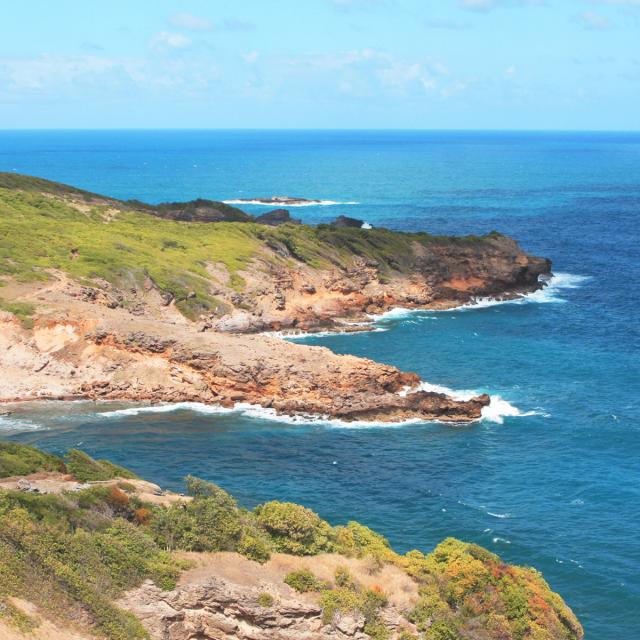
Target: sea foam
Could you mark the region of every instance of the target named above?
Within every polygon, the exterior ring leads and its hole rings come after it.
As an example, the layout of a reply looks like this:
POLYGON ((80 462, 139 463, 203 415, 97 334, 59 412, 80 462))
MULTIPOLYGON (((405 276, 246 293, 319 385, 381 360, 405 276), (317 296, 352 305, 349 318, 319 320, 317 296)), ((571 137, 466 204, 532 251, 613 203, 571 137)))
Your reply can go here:
POLYGON ((48 430, 48 428, 42 425, 26 419, 15 418, 8 416, 0 416, 0 432, 23 431, 33 431, 48 430))
POLYGON ((560 296, 563 290, 579 288, 592 278, 591 277, 566 273, 557 273, 547 279, 540 279, 546 285, 539 290, 510 299, 504 299, 488 297, 478 297, 463 305, 447 309, 422 309, 395 307, 379 314, 372 314, 368 316, 374 324, 407 319, 416 314, 435 313, 453 313, 505 305, 520 305, 532 303, 563 303, 567 301, 560 296))
POLYGON ((99 412, 97 415, 103 418, 118 418, 143 414, 168 413, 182 410, 191 411, 195 413, 220 415, 225 414, 236 414, 255 419, 259 419, 294 425, 325 425, 333 427, 346 428, 397 427, 409 424, 425 423, 425 421, 418 418, 405 420, 400 422, 366 421, 348 421, 331 418, 327 416, 310 414, 296 415, 279 414, 273 409, 249 403, 237 403, 230 408, 196 402, 182 402, 178 403, 135 406, 111 411, 99 412))
POLYGON ((281 207, 285 208, 296 207, 323 206, 334 206, 338 205, 342 206, 349 205, 357 205, 361 203, 354 201, 348 201, 344 202, 329 200, 310 201, 308 202, 290 203, 284 202, 280 203, 276 202, 265 202, 258 200, 229 199, 227 200, 223 200, 223 203, 231 205, 253 205, 273 207, 281 207))
MULTIPOLYGON (((481 410, 481 419, 485 421, 499 424, 503 424, 506 417, 522 417, 536 415, 542 415, 535 411, 531 411, 523 412, 515 406, 497 394, 490 394, 490 403, 481 410)), ((400 392, 401 395, 418 391, 426 391, 444 394, 460 401, 467 401, 479 395, 484 392, 474 390, 455 390, 445 386, 426 382, 423 382, 413 389, 400 392)))

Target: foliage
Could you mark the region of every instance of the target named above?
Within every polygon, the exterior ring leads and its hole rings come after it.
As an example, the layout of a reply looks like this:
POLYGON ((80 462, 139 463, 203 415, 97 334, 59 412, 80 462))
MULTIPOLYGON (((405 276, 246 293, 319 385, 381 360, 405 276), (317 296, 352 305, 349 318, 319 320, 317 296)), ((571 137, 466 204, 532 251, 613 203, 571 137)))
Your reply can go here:
POLYGON ((243 533, 238 543, 237 552, 249 559, 262 564, 268 561, 271 556, 271 543, 267 536, 257 530, 248 532, 243 530, 243 533))
MULTIPOLYGON (((186 480, 188 491, 194 495, 194 500, 186 504, 176 502, 168 508, 157 511, 150 525, 159 543, 170 549, 180 549, 190 551, 236 551, 241 541, 243 531, 241 513, 235 500, 226 492, 215 484, 190 476, 186 480)), ((260 557, 261 553, 255 545, 245 539, 243 547, 248 553, 252 551, 260 557)))
POLYGON ((258 603, 260 607, 267 608, 272 607, 274 603, 274 599, 272 595, 266 592, 262 592, 258 597, 258 603))
MULTIPOLYGON (((115 520, 110 527, 100 531, 90 531, 73 528, 71 518, 58 517, 54 522, 15 505, 3 495, 0 524, 0 602, 10 595, 27 598, 47 610, 72 612, 79 607, 87 612, 100 632, 115 640, 124 640, 146 637, 146 633, 135 617, 113 605, 113 600, 125 589, 137 584, 146 577, 154 578, 164 587, 176 580, 177 568, 155 545, 152 540, 133 525, 121 520, 115 520)), ((63 508, 57 508, 56 513, 59 517, 66 513, 63 508)), ((45 496, 30 496, 36 500, 45 496)))
POLYGON ((369 557, 380 563, 387 561, 392 563, 397 559, 397 555, 391 548, 387 539, 364 525, 354 521, 350 521, 346 526, 336 527, 336 549, 338 552, 348 556, 363 557, 369 557))
POLYGON ((370 622, 365 625, 364 632, 369 635, 372 640, 389 640, 391 637, 391 631, 384 623, 379 620, 374 621, 370 622))
POLYGON ((303 569, 297 571, 291 572, 285 576, 284 581, 285 583, 295 590, 301 593, 312 592, 317 592, 327 588, 327 584, 318 578, 309 569, 303 569))
MULTIPOLYGON (((177 308, 190 319, 197 319, 200 314, 224 314, 229 307, 212 293, 218 283, 208 270, 209 265, 221 263, 227 269, 233 286, 240 290, 244 284, 239 272, 270 251, 266 263, 288 264, 292 260, 303 262, 315 268, 350 267, 356 255, 376 265, 382 278, 394 272, 407 273, 415 268, 414 246, 448 243, 463 246, 481 246, 490 244, 499 234, 461 238, 440 237, 422 233, 404 233, 381 229, 336 228, 330 225, 309 226, 287 224, 275 227, 255 223, 247 214, 223 204, 199 201, 151 206, 137 202, 123 202, 36 178, 0 172, 0 276, 11 276, 22 281, 48 279, 48 269, 62 270, 77 280, 97 286, 102 279, 118 287, 124 295, 123 306, 129 305, 128 291, 148 280, 163 294, 175 300, 177 308), (203 204, 235 222, 184 222, 168 219, 179 213, 189 220, 199 220, 198 208, 203 204)), ((17 306, 14 311, 25 323, 30 321, 31 309, 17 306)))
POLYGON ((336 585, 340 587, 355 588, 356 583, 348 568, 343 565, 337 567, 334 574, 334 578, 336 585))
POLYGON ((66 459, 66 469, 79 481, 84 482, 109 480, 118 477, 133 479, 138 478, 134 473, 124 468, 107 461, 95 460, 84 452, 72 448, 67 454, 66 459))
POLYGON ((333 546, 331 539, 333 534, 331 526, 310 509, 293 503, 284 503, 276 501, 271 501, 257 507, 254 511, 258 524, 263 527, 273 541, 274 548, 278 551, 295 555, 315 555, 319 553, 332 550, 333 546))
POLYGON ((333 589, 322 591, 320 601, 323 611, 323 619, 326 624, 330 624, 338 614, 363 615, 366 625, 373 625, 379 623, 378 616, 379 612, 387 603, 387 599, 381 592, 365 588, 361 588, 358 584, 348 587, 337 587, 333 589))
POLYGON ((32 447, 10 442, 0 442, 0 477, 5 477, 17 475, 25 475, 39 471, 65 471, 65 466, 63 461, 56 456, 42 452, 32 447))
MULTIPOLYGON (((241 509, 229 494, 213 484, 190 476, 186 481, 193 500, 165 506, 146 504, 135 495, 133 483, 100 484, 75 493, 45 495, 15 491, 0 491, 0 615, 26 631, 32 622, 10 604, 10 596, 27 598, 52 615, 62 611, 68 617, 86 615, 97 631, 111 640, 130 640, 147 637, 140 623, 113 603, 123 592, 150 578, 162 589, 172 589, 185 563, 173 556, 169 550, 237 551, 258 562, 267 561, 272 549, 302 555, 334 552, 396 564, 419 584, 419 601, 407 616, 425 640, 455 640, 477 638, 485 640, 579 640, 582 636, 581 625, 567 606, 536 570, 504 564, 496 555, 476 545, 448 538, 427 555, 416 550, 399 557, 382 536, 355 521, 334 529, 311 510, 292 503, 268 502, 249 512, 241 509)), ((386 640, 390 634, 380 615, 388 600, 380 588, 368 589, 359 584, 344 565, 335 570, 335 588, 323 582, 307 569, 288 574, 284 581, 299 592, 317 591, 325 623, 332 623, 338 615, 349 613, 364 617, 366 633, 374 640, 386 640)), ((0 468, 2 474, 65 469, 63 460, 28 447, 0 442, 0 468)), ((68 457, 68 469, 82 478, 122 475, 120 468, 73 450, 68 457)), ((260 606, 272 606, 266 594, 259 595, 260 606)), ((402 638, 413 637, 407 631, 402 638)))
POLYGON ((406 572, 421 583, 420 600, 408 618, 424 631, 428 640, 458 640, 476 628, 486 629, 490 639, 508 637, 517 640, 531 637, 573 639, 582 638, 582 629, 576 617, 557 594, 553 593, 540 574, 532 569, 507 565, 497 556, 478 546, 448 537, 426 556, 418 551, 409 552, 404 558, 406 572))
POLYGON ((23 327, 29 329, 33 328, 34 322, 32 317, 35 312, 35 307, 33 304, 22 302, 9 302, 0 297, 0 310, 6 311, 16 316, 20 321, 23 327))

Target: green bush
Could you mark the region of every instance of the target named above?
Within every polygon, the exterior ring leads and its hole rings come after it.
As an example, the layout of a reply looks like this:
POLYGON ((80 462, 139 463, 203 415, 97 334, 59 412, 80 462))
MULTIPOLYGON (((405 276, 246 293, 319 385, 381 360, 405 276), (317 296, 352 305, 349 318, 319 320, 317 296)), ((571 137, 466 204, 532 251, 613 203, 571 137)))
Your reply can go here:
POLYGON ((379 611, 387 605, 387 598, 381 591, 365 588, 355 585, 351 587, 340 587, 322 592, 320 601, 323 611, 323 620, 325 624, 331 623, 338 614, 344 614, 363 615, 366 625, 372 625, 370 629, 377 629, 377 633, 382 633, 379 628, 379 611))
POLYGON ((391 631, 382 621, 376 620, 365 625, 364 632, 373 640, 389 640, 391 637, 391 631))
POLYGON ((104 481, 120 477, 130 479, 134 479, 138 477, 132 472, 124 468, 107 461, 95 460, 84 452, 74 449, 70 449, 65 459, 67 469, 79 482, 104 481))
POLYGON ((318 578, 309 569, 304 569, 288 573, 285 577, 284 582, 295 590, 301 593, 312 592, 318 592, 328 587, 327 584, 318 578))
POLYGON ((265 530, 273 541, 274 548, 278 551, 295 555, 314 555, 333 550, 333 544, 331 540, 333 533, 331 526, 311 510, 297 504, 272 501, 257 507, 254 511, 257 521, 265 530))
POLYGON ((346 526, 336 527, 336 551, 345 555, 359 557, 364 557, 369 556, 382 563, 386 561, 394 561, 397 556, 391 548, 387 539, 366 526, 354 521, 350 521, 346 526))
MULTIPOLYGON (((188 487, 195 495, 194 500, 188 504, 176 503, 166 509, 157 510, 150 525, 159 543, 169 549, 180 549, 190 551, 233 551, 237 549, 242 537, 242 528, 241 513, 235 500, 225 491, 213 484, 196 478, 188 478, 188 487)), ((260 557, 261 551, 254 547, 256 554, 260 557)))
POLYGON ((266 592, 262 592, 258 597, 258 603, 260 607, 267 608, 272 607, 274 603, 274 599, 272 595, 266 592))
POLYGON ((442 620, 434 623, 428 630, 425 635, 425 640, 461 640, 462 636, 461 636, 455 623, 450 620, 442 620))
POLYGON ((64 462, 56 456, 42 452, 32 447, 9 442, 0 442, 0 477, 5 477, 30 474, 40 471, 56 471, 65 472, 65 467, 64 462))
POLYGON ((356 583, 348 568, 343 565, 337 567, 334 573, 334 579, 337 586, 340 587, 355 588, 356 583))
POLYGON ((271 556, 271 546, 268 540, 263 537, 252 534, 243 533, 238 543, 237 550, 240 554, 253 561, 263 564, 269 560, 271 556))

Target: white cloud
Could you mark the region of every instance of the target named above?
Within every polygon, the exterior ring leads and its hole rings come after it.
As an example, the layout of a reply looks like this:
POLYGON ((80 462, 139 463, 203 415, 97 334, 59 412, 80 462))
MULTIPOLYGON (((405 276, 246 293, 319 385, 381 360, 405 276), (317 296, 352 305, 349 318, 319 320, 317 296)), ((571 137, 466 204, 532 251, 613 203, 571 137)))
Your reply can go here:
POLYGON ((505 69, 504 73, 504 77, 510 79, 514 79, 517 75, 517 68, 515 65, 511 65, 505 69))
POLYGON ((585 29, 602 31, 612 29, 613 23, 608 18, 592 11, 586 11, 579 16, 579 20, 585 29))
POLYGON ((483 13, 487 13, 497 8, 510 7, 543 6, 546 4, 545 0, 458 0, 458 4, 460 8, 465 10, 483 13))
POLYGON ((592 4, 599 4, 615 6, 640 7, 640 0, 587 0, 592 4))
POLYGON ((328 3, 336 8, 343 10, 362 9, 370 9, 383 4, 387 1, 385 0, 328 0, 328 3))
POLYGON ((252 23, 238 18, 229 17, 222 20, 222 25, 226 30, 231 31, 248 31, 254 28, 256 26, 252 23))
POLYGON ((213 28, 213 24, 209 19, 191 14, 186 12, 182 12, 172 15, 169 19, 169 23, 174 27, 194 31, 211 31, 213 28))
POLYGON ((47 88, 73 84, 79 81, 92 83, 106 74, 115 70, 120 66, 118 62, 109 58, 90 55, 74 57, 43 55, 35 58, 24 58, 0 59, 0 88, 7 90, 16 90, 39 91, 47 88))
POLYGON ((242 53, 242 57, 247 64, 252 64, 256 63, 259 58, 260 54, 256 51, 250 51, 243 54, 242 53))
POLYGON ((156 34, 151 40, 151 48, 157 50, 180 49, 186 48, 191 44, 191 40, 186 36, 180 33, 168 32, 163 31, 156 34))

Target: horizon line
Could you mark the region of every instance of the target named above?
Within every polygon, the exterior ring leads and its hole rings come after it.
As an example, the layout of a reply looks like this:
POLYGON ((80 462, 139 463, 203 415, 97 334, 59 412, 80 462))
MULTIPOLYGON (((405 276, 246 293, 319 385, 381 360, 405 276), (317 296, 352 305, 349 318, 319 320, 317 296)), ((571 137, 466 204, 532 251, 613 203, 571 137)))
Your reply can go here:
POLYGON ((408 132, 443 133, 619 133, 636 134, 640 133, 640 129, 573 129, 551 128, 506 128, 502 129, 488 128, 417 128, 407 127, 403 128, 365 127, 264 127, 23 127, 19 128, 0 128, 0 133, 21 132, 94 132, 146 131, 187 132, 245 132, 283 132, 287 131, 294 132, 408 132))

